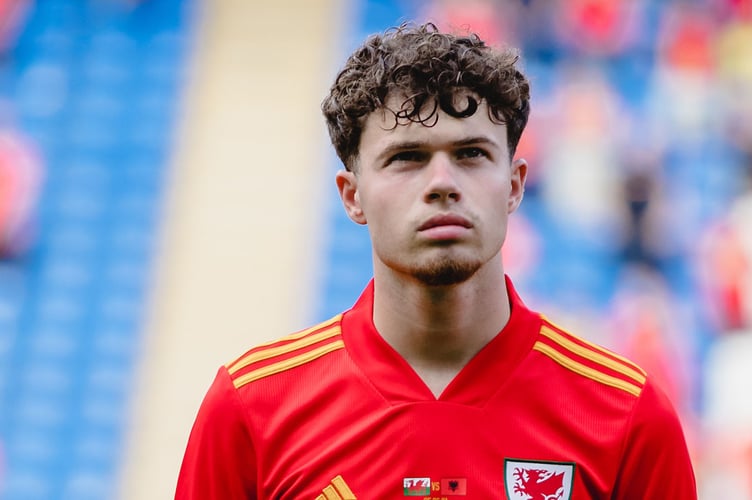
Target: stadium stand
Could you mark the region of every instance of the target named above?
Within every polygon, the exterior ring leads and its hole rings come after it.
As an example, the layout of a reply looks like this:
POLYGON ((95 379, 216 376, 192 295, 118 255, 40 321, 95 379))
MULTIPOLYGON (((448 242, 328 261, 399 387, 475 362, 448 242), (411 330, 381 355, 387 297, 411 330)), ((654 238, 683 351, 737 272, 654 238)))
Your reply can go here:
POLYGON ((3 451, 2 498, 9 500, 111 498, 120 457, 121 443, 151 266, 154 237, 158 224, 186 51, 191 39, 192 1, 176 0, 91 2, 59 0, 34 2, 17 41, 0 67, 7 95, 0 96, 13 102, 16 126, 39 146, 48 173, 40 200, 38 238, 26 254, 0 263, 0 437, 3 451))

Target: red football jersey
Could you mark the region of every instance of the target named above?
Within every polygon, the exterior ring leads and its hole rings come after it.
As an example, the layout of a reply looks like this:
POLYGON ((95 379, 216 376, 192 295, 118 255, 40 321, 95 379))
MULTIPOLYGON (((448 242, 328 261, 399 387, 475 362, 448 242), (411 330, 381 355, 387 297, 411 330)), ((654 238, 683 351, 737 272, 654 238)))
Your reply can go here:
POLYGON ((680 424, 671 404, 638 365, 566 332, 524 306, 508 281, 512 315, 504 329, 467 364, 437 399, 401 356, 383 340, 372 323, 373 282, 351 310, 317 326, 251 350, 237 360, 221 368, 200 409, 190 437, 178 481, 177 500, 279 499, 360 500, 418 498, 435 500, 488 499, 528 500, 605 499, 696 499, 695 479, 680 424))

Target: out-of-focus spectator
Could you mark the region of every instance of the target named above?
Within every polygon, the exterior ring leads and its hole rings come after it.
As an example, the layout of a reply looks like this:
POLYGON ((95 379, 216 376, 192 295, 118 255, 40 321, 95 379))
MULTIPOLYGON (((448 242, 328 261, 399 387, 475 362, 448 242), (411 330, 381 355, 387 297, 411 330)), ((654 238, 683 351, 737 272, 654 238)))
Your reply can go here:
POLYGON ((695 255, 695 263, 708 306, 708 312, 719 332, 726 333, 752 329, 752 170, 747 164, 745 174, 740 180, 741 191, 724 216, 709 225, 707 231, 702 235, 701 244, 695 255))
POLYGON ((622 264, 644 266, 665 274, 668 263, 681 258, 682 248, 676 237, 677 225, 677 213, 667 196, 666 184, 672 181, 666 178, 665 168, 666 158, 661 144, 652 137, 648 125, 639 117, 633 117, 630 131, 624 143, 619 146, 620 160, 618 164, 620 183, 619 193, 623 213, 621 227, 623 231, 619 238, 619 256, 622 264))
MULTIPOLYGON (((738 90, 743 91, 746 84, 752 81, 752 2, 746 1, 747 7, 731 18, 727 24, 723 25, 717 38, 716 47, 717 45, 720 76, 725 79, 738 83, 738 90)), ((747 86, 746 90, 747 96, 752 91, 747 86)))
POLYGON ((622 257, 626 262, 644 265, 654 268, 659 267, 661 252, 660 225, 661 221, 659 210, 659 184, 660 160, 656 156, 639 149, 629 156, 624 163, 622 178, 622 191, 626 220, 626 224, 623 238, 622 257))
POLYGON ((43 179, 43 166, 40 155, 30 141, 18 132, 7 128, 0 128, 0 258, 18 257, 31 246, 34 237, 35 213, 43 179))
MULTIPOLYGON (((706 306, 706 312, 715 329, 722 333, 737 331, 752 324, 752 311, 749 306, 752 301, 752 248, 744 240, 750 238, 744 234, 744 226, 738 227, 732 217, 710 225, 700 241, 697 266, 699 277, 706 306)), ((737 210, 745 213, 748 222, 752 214, 749 209, 739 206, 737 210)))
POLYGON ((644 13, 644 1, 598 0, 560 0, 552 3, 559 21, 556 25, 559 38, 563 46, 568 48, 574 52, 597 56, 613 55, 624 51, 634 46, 639 39, 644 13))
POLYGON ((516 3, 497 0, 435 0, 435 1, 427 3, 421 17, 431 21, 441 28, 450 31, 470 31, 476 33, 489 44, 512 43, 516 40, 516 3))
POLYGON ((704 416, 704 430, 705 442, 700 481, 702 498, 712 499, 749 500, 752 496, 752 400, 749 396, 752 392, 752 332, 748 331, 743 334, 723 337, 711 346, 706 367, 706 402, 704 416))
POLYGON ((671 136, 666 139, 681 144, 685 142, 693 143, 708 139, 708 132, 718 129, 719 116, 715 111, 719 93, 714 81, 716 67, 713 46, 717 28, 708 14, 688 4, 674 2, 666 6, 666 11, 661 23, 656 50, 658 58, 654 76, 651 107, 663 122, 663 129, 671 136))
POLYGON ((741 4, 747 8, 737 8, 742 12, 731 18, 730 22, 721 29, 717 43, 718 73, 723 105, 722 109, 725 118, 724 137, 730 147, 739 155, 740 161, 744 163, 745 174, 752 183, 752 1, 744 0, 741 4))
POLYGON ((553 98, 547 129, 550 136, 541 147, 540 156, 541 164, 534 167, 545 171, 545 176, 541 180, 541 191, 549 211, 554 217, 563 221, 574 230, 584 230, 588 234, 612 228, 620 213, 618 190, 619 190, 617 137, 623 132, 618 128, 625 123, 618 117, 623 113, 618 97, 600 72, 591 65, 571 63, 559 67, 559 87, 553 98))

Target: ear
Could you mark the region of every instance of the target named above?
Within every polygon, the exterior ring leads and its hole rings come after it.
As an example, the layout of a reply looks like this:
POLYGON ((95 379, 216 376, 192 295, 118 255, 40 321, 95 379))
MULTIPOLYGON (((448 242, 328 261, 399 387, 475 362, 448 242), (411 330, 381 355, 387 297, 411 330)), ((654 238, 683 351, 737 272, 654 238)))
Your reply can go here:
POLYGON ((513 161, 511 165, 511 176, 510 180, 511 184, 511 188, 508 203, 508 212, 511 213, 517 209, 523 199, 528 166, 526 160, 520 158, 513 161))
POLYGON ((366 218, 361 207, 358 189, 358 179, 356 174, 350 171, 345 170, 341 170, 337 172, 335 179, 340 196, 346 212, 350 219, 359 224, 364 225, 367 223, 366 218))

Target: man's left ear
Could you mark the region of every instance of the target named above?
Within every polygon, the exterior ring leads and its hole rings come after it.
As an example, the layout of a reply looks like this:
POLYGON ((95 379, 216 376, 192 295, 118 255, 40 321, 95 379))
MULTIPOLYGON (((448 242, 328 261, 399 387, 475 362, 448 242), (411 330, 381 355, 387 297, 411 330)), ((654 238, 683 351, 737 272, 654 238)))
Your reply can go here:
POLYGON ((511 187, 508 202, 508 212, 511 213, 517 209, 523 199, 528 166, 526 160, 519 158, 512 162, 511 167, 511 174, 510 179, 511 187))

